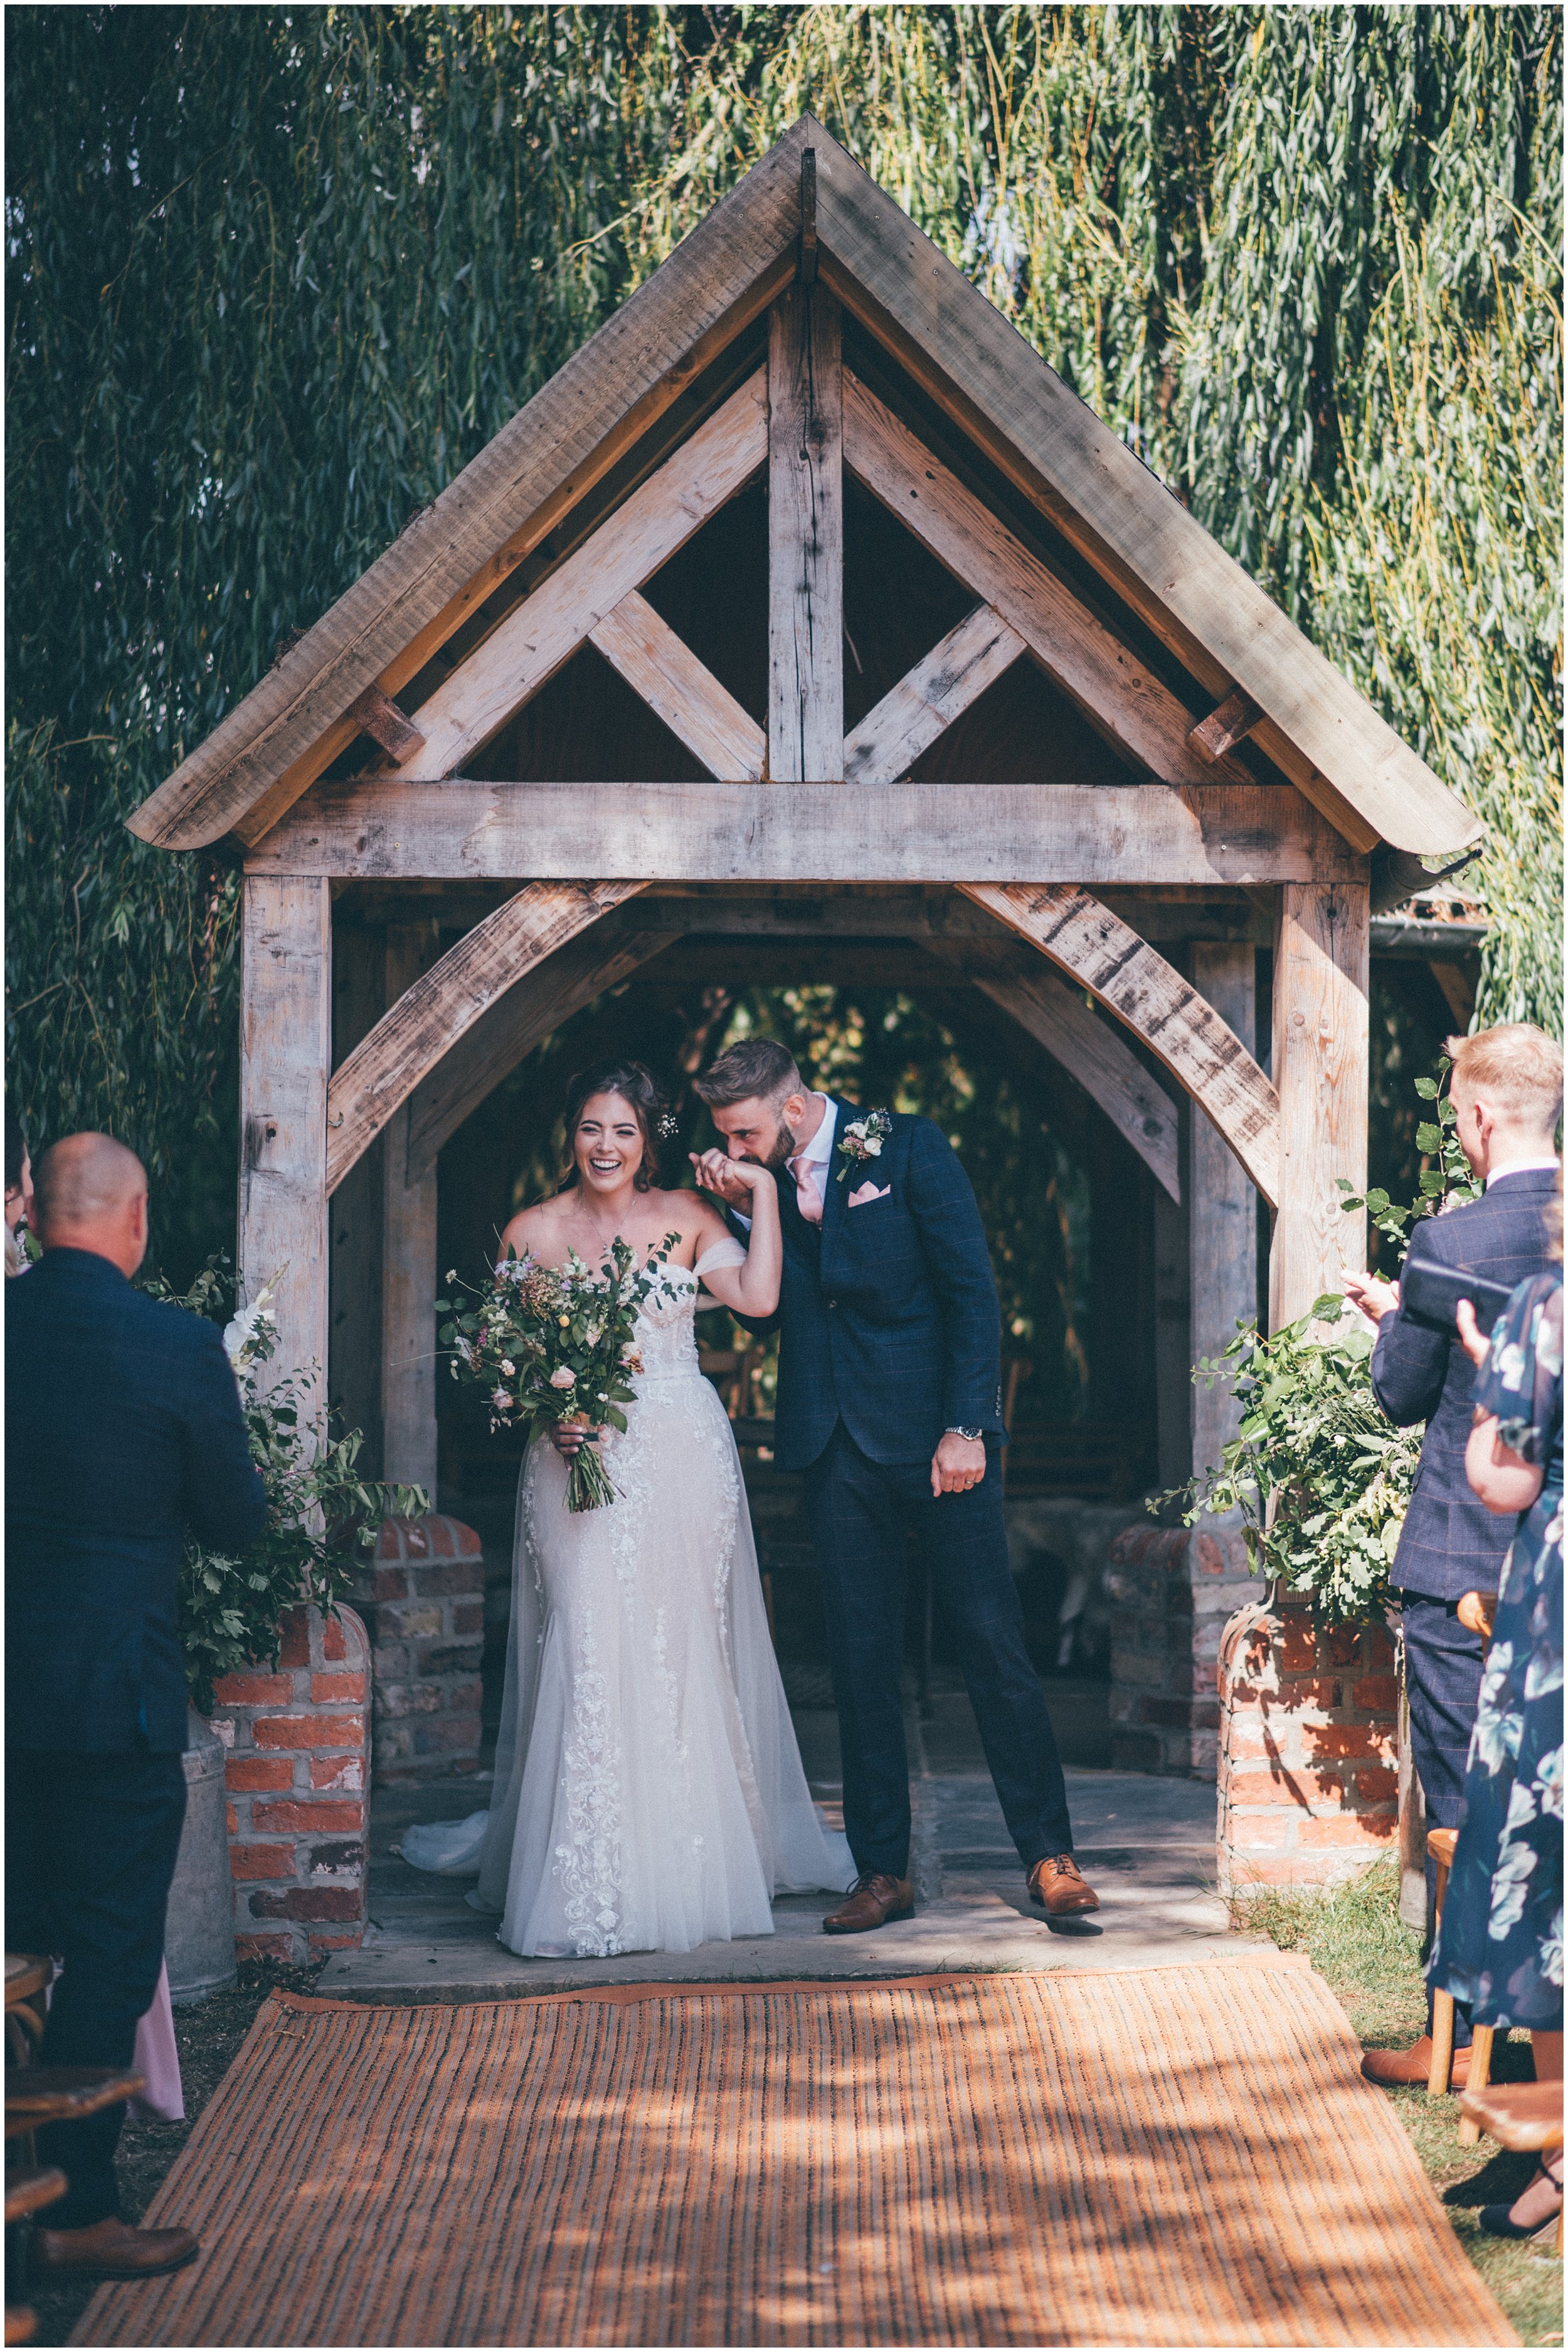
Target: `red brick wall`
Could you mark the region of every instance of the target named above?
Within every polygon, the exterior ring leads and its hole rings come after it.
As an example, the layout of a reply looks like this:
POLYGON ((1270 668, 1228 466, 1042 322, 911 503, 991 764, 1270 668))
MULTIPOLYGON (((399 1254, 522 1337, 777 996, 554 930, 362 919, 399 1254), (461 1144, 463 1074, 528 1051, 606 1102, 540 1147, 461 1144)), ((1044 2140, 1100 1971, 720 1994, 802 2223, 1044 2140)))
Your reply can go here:
POLYGON ((1256 1621, 1244 1612, 1226 1627, 1219 1657, 1220 1737, 1218 1863, 1222 1892, 1248 1884, 1324 1886, 1343 1881, 1394 1846, 1397 1829, 1396 1695, 1391 1637, 1382 1626, 1317 1632, 1304 1605, 1286 1603, 1256 1621))
POLYGON ((480 1539, 472 1528, 444 1514, 383 1521, 374 1563, 362 1573, 357 1594, 370 1636, 374 1731, 374 1770, 378 1784, 472 1773, 478 1770, 481 1735, 485 1570, 480 1539))
POLYGON ((217 1683, 214 1728, 227 1748, 228 1824, 237 1954, 242 1958, 268 1956, 302 1965, 335 1948, 359 1944, 365 1922, 366 1794, 369 1758, 369 1643, 364 1625, 352 1609, 326 1620, 318 1610, 297 1607, 286 1618, 278 1668, 233 1675, 217 1683))

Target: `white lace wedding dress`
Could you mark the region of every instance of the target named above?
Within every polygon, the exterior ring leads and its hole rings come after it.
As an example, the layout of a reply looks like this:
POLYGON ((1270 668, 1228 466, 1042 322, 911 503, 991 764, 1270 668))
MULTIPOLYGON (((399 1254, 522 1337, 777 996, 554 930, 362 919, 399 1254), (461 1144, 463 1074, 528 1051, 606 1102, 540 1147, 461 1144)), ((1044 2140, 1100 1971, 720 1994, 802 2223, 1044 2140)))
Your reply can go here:
POLYGON ((823 1826, 810 1796, 772 1647, 734 1437, 721 1400, 699 1370, 694 1323, 701 1274, 744 1259, 738 1242, 717 1243, 692 1269, 667 1268, 640 1313, 642 1366, 626 1433, 606 1433, 603 1457, 619 1495, 612 1505, 574 1515, 564 1509, 565 1465, 546 1437, 531 1444, 520 1478, 510 1630, 491 1809, 464 1823, 410 1829, 402 1850, 417 1867, 479 1872, 476 1906, 500 1913, 500 1941, 522 1955, 596 1956, 647 1950, 686 1951, 706 1941, 771 1934, 775 1892, 844 1888, 855 1875, 846 1840, 823 1826))

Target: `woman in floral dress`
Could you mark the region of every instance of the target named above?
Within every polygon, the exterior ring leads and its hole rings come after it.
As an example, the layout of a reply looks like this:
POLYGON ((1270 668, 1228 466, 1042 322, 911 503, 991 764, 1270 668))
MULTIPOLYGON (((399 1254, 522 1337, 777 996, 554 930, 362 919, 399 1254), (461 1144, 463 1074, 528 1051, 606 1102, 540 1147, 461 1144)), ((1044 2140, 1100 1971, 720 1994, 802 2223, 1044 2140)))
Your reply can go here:
MULTIPOLYGON (((1538 2079, 1561 2078, 1563 2019, 1563 1279, 1555 1268, 1519 1284, 1488 1342, 1479 1336, 1468 1307, 1461 1310, 1461 1332, 1478 1367, 1467 1468, 1474 1490, 1494 1512, 1520 1512, 1519 1527, 1504 1566, 1467 1770, 1464 1815, 1430 1972, 1433 1985, 1468 2005, 1472 2024, 1531 2031, 1538 2079)), ((1562 2203, 1560 2151, 1512 2204, 1484 2208, 1480 2224, 1496 2235, 1528 2237, 1554 2221, 1562 2203)))

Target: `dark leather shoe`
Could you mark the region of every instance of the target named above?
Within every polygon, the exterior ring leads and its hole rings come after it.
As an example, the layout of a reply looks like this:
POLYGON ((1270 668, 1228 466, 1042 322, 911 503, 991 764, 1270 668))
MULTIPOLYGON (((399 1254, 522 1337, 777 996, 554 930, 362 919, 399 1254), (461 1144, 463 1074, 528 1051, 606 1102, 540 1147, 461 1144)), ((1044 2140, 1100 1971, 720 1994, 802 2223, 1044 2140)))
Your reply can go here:
MULTIPOLYGON (((1383 2086, 1411 2085, 1426 2086, 1429 2081, 1433 2046, 1430 2035, 1424 2035, 1405 2051, 1373 2050, 1363 2053, 1360 2070, 1365 2078, 1383 2086)), ((1457 2091, 1467 2086, 1470 2058, 1468 2046, 1454 2050, 1450 2086, 1457 2091)))
POLYGON ((200 2249, 195 2237, 184 2228, 142 2230, 112 2216, 89 2227, 71 2230, 37 2229, 31 2249, 32 2269, 39 2277, 129 2279, 155 2276, 182 2268, 195 2258, 200 2249))
POLYGON ((1029 1895, 1053 1917, 1070 1917, 1092 1912, 1100 1907, 1099 1898, 1085 1882, 1072 1855, 1065 1853, 1041 1859, 1029 1870, 1027 1881, 1029 1895))
POLYGON ((823 1919, 824 1931, 829 1934, 853 1934, 876 1929, 891 1920, 913 1916, 913 1887, 910 1878, 896 1878, 886 1874, 862 1874, 839 1908, 823 1919))

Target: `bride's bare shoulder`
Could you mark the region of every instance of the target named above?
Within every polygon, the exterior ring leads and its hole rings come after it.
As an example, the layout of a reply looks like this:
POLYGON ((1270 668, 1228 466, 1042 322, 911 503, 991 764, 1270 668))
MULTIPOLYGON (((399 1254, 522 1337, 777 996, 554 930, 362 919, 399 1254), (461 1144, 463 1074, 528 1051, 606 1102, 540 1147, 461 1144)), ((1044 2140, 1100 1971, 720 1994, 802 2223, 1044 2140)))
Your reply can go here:
POLYGON ((521 1255, 531 1249, 536 1256, 549 1256, 548 1245, 560 1222, 560 1203, 553 1200, 532 1205, 513 1216, 503 1230, 500 1238, 502 1255, 509 1247, 521 1255))

